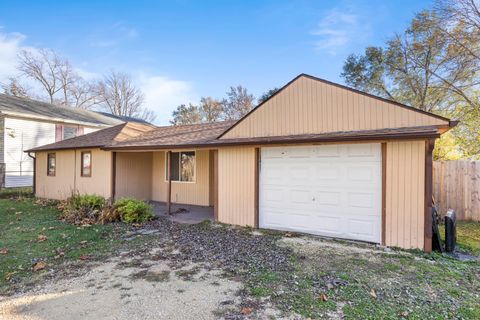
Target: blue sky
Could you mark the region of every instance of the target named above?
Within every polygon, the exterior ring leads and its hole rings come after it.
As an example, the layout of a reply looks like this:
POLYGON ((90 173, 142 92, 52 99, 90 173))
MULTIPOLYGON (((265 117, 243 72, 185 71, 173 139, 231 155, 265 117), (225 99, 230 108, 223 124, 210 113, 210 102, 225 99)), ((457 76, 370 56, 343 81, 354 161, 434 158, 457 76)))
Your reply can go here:
POLYGON ((198 101, 201 96, 223 97, 229 86, 240 84, 257 96, 271 88, 281 86, 300 73, 306 73, 337 82, 342 82, 340 75, 344 59, 351 53, 361 53, 367 45, 382 45, 386 39, 405 28, 415 13, 432 5, 432 1, 423 0, 371 1, 137 1, 13 1, 2 0, 0 4, 0 82, 14 72, 14 58, 17 51, 25 47, 54 49, 68 58, 87 77, 93 78, 112 69, 130 73, 145 93, 147 106, 158 113, 157 123, 166 124, 172 111, 178 104, 198 101))

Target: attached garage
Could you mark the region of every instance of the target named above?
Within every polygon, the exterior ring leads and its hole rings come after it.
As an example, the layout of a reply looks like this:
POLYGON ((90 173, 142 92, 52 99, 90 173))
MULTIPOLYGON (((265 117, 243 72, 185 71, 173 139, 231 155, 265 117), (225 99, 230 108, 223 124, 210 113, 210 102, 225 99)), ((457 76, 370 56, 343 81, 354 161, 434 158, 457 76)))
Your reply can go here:
POLYGON ((330 237, 362 241, 404 248, 415 248, 432 251, 432 154, 436 138, 456 125, 455 121, 314 77, 302 73, 238 121, 163 127, 141 127, 125 124, 57 143, 29 150, 36 153, 37 196, 64 198, 72 192, 96 192, 109 197, 130 196, 144 199, 194 205, 213 206, 214 217, 218 222, 262 228, 294 231, 330 237), (185 169, 193 173, 189 181, 167 174, 169 159, 174 153, 190 153, 193 165, 185 169), (80 163, 78 154, 84 154, 90 149, 93 163, 92 175, 87 177, 77 174, 80 163), (47 174, 48 153, 58 153, 56 176, 47 174))
POLYGON ((259 187, 259 226, 263 228, 296 231, 331 237, 365 241, 377 243, 381 242, 382 169, 381 160, 381 143, 367 144, 337 144, 318 146, 286 147, 269 147, 261 149, 259 187))

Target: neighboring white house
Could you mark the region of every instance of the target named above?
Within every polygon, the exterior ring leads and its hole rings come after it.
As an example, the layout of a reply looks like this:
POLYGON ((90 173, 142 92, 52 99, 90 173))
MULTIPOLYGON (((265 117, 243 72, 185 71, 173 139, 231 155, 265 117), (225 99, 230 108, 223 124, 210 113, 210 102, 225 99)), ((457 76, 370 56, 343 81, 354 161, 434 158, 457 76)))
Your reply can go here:
POLYGON ((77 136, 122 123, 130 119, 126 119, 92 111, 59 106, 29 99, 15 97, 10 95, 0 94, 0 187, 10 187, 31 186, 33 182, 33 161, 24 150, 77 136))

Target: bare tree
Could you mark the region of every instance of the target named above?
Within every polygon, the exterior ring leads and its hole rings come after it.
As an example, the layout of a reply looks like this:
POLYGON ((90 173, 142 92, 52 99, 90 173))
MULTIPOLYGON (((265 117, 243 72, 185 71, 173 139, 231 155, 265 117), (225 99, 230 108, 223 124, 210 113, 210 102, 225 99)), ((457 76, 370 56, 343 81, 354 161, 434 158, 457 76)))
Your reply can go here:
POLYGON ((199 112, 201 117, 201 121, 206 123, 215 122, 222 120, 223 116, 224 108, 222 102, 218 100, 211 97, 202 97, 200 101, 199 112))
POLYGON ((248 93, 247 89, 239 85, 235 87, 230 87, 230 89, 227 93, 227 99, 223 100, 224 108, 225 118, 229 120, 235 120, 239 119, 249 112, 254 106, 255 97, 248 93))
POLYGON ((90 109, 95 105, 99 103, 99 99, 97 87, 95 83, 85 81, 81 78, 79 78, 68 87, 67 93, 69 105, 76 108, 86 109, 90 109))
POLYGON ((30 88, 27 87, 19 82, 19 80, 15 77, 9 77, 7 83, 2 83, 1 86, 5 94, 6 94, 18 97, 26 98, 30 97, 30 88))
POLYGON ((184 103, 180 105, 172 112, 172 120, 169 121, 173 125, 181 125, 196 124, 201 123, 202 118, 199 111, 198 107, 190 103, 187 107, 184 103))
POLYGON ((148 121, 154 121, 155 116, 152 112, 145 109, 142 106, 144 102, 144 96, 140 89, 135 86, 130 76, 128 74, 112 71, 104 76, 103 80, 98 82, 96 91, 99 101, 99 105, 105 110, 113 115, 139 118, 148 121))
POLYGON ((64 81, 61 80, 63 72, 63 78, 71 79, 66 73, 70 70, 68 61, 61 58, 59 56, 55 51, 42 49, 37 52, 33 52, 25 50, 21 51, 18 56, 19 62, 18 68, 22 75, 23 75, 38 82, 44 89, 47 94, 50 103, 55 103, 55 95, 64 88, 64 81))

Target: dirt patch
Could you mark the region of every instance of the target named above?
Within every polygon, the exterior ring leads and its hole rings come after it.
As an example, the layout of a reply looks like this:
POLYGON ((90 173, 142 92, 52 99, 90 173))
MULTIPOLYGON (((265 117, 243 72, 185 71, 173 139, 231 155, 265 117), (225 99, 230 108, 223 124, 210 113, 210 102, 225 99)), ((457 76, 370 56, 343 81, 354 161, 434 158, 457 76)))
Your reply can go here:
POLYGON ((58 281, 49 283, 39 289, 23 294, 0 299, 0 318, 11 319, 50 319, 54 320, 69 319, 214 319, 223 301, 232 301, 232 307, 236 309, 239 300, 236 294, 241 287, 240 283, 219 277, 219 272, 196 269, 195 281, 189 281, 175 275, 175 271, 163 262, 149 263, 150 267, 146 269, 139 269, 134 262, 130 267, 118 260, 114 260, 95 267, 83 275, 70 279, 62 279, 58 281), (210 284, 215 281, 215 286, 210 284), (118 267, 121 262, 122 268, 118 267))

